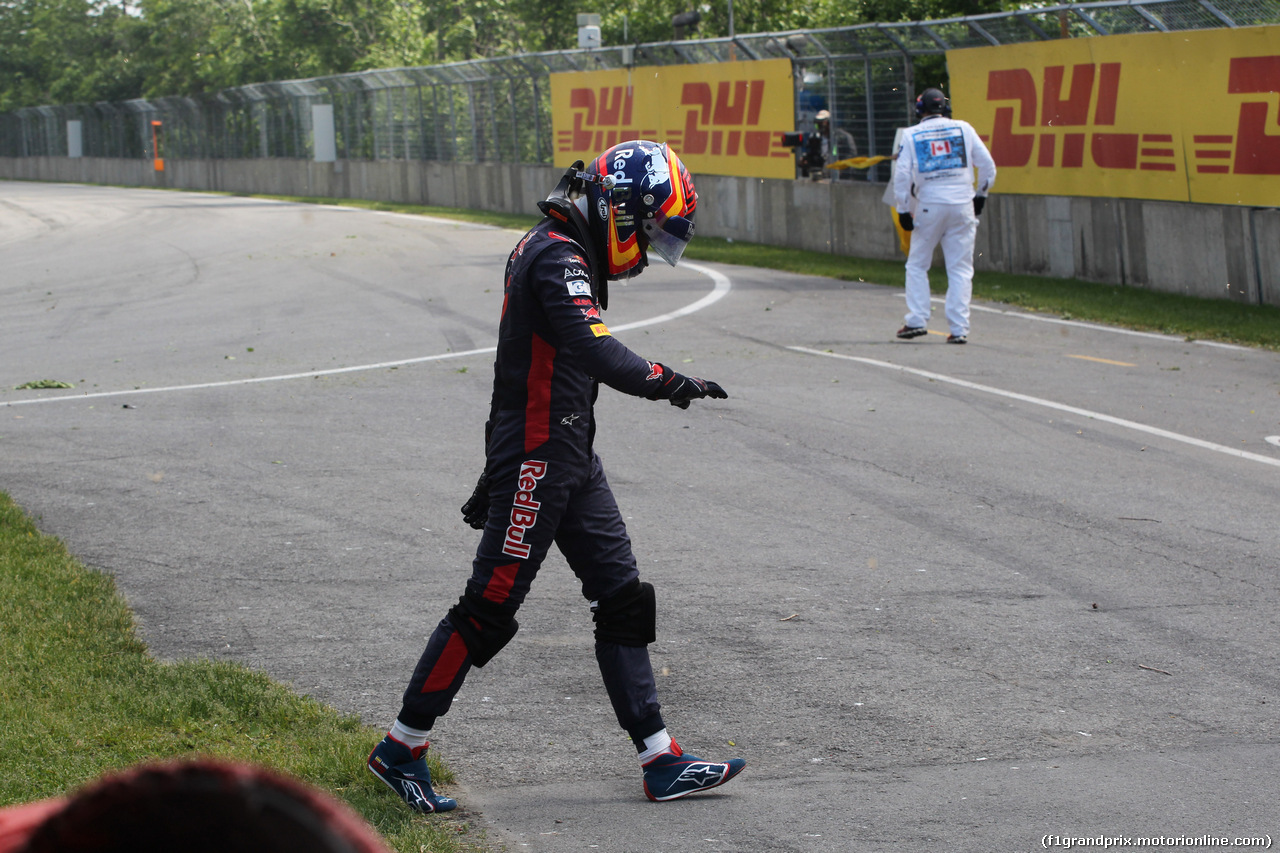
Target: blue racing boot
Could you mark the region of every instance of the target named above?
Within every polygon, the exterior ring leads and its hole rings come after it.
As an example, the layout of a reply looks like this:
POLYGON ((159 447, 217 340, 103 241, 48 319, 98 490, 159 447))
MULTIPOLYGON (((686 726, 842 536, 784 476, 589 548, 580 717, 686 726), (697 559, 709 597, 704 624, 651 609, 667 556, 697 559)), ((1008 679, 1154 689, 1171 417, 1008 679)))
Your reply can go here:
POLYGON ((657 802, 678 799, 694 793, 723 785, 744 769, 746 760, 736 758, 723 763, 706 761, 693 756, 684 755, 678 744, 673 740, 669 751, 657 756, 644 765, 644 791, 649 800, 657 802))
POLYGON ((426 758, 429 743, 417 748, 408 747, 388 735, 373 749, 367 761, 368 768, 375 776, 389 787, 414 810, 425 813, 450 811, 458 806, 456 800, 438 795, 433 790, 426 758))

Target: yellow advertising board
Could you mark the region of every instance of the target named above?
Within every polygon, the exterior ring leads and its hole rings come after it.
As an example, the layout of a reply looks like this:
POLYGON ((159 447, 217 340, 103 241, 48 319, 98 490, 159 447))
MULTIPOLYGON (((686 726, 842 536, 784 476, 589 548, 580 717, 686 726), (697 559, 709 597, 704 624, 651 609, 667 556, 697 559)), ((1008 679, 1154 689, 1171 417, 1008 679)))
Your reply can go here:
POLYGON ((794 87, 789 59, 763 61, 648 67, 595 72, 569 72, 550 75, 555 165, 567 165, 578 158, 586 162, 618 142, 638 138, 669 143, 693 173, 772 178, 794 178, 795 172, 793 150, 782 146, 782 134, 794 129, 794 87))
POLYGON ((998 167, 997 192, 1029 194, 1139 198, 1280 207, 1280 26, 1096 37, 949 51, 947 57, 956 116, 971 122, 989 146, 998 167))

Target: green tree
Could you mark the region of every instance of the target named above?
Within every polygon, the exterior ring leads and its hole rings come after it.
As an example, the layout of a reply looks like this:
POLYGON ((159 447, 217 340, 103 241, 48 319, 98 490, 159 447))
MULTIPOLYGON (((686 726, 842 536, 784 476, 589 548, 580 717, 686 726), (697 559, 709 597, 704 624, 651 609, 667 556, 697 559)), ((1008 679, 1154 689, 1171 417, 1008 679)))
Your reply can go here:
POLYGON ((998 0, 862 0, 862 13, 866 21, 890 22, 938 19, 982 14, 1001 11, 1008 5, 998 0))
POLYGON ((369 14, 375 26, 365 25, 360 32, 365 40, 359 57, 345 70, 349 71, 422 65, 433 63, 434 44, 430 30, 424 27, 424 17, 420 3, 415 0, 381 0, 369 14))
POLYGON ((23 106, 104 100, 119 100, 134 96, 140 87, 141 72, 131 59, 140 35, 136 21, 116 6, 98 7, 87 0, 21 0, 0 4, 0 111, 23 106))
POLYGON ((276 15, 270 3, 228 0, 143 0, 141 7, 148 36, 139 56, 147 71, 144 92, 145 96, 193 95, 233 86, 294 76, 280 48, 276 15))
POLYGON ((519 23, 516 35, 522 50, 535 52, 577 48, 577 15, 581 13, 602 13, 592 0, 508 0, 508 9, 519 23))
MULTIPOLYGON (((702 19, 685 37, 723 37, 729 33, 729 0, 619 0, 605 5, 597 0, 141 0, 137 6, 99 0, 0 0, 0 111, 35 105, 206 93, 232 86, 377 68, 419 65, 577 47, 577 13, 600 13, 605 45, 669 41, 675 36, 671 19, 681 12, 698 11, 702 19)), ((1003 0, 734 0, 733 27, 736 34, 948 17, 999 11, 1003 0)))

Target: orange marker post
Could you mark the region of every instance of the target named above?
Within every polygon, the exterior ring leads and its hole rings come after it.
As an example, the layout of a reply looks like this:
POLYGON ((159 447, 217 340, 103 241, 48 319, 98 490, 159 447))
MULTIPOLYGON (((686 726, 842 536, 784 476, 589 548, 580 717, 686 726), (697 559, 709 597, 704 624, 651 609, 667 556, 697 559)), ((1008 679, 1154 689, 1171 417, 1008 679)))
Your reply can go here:
POLYGON ((159 131, 162 126, 162 122, 158 120, 151 120, 153 151, 153 163, 155 172, 164 172, 164 160, 159 155, 159 131))

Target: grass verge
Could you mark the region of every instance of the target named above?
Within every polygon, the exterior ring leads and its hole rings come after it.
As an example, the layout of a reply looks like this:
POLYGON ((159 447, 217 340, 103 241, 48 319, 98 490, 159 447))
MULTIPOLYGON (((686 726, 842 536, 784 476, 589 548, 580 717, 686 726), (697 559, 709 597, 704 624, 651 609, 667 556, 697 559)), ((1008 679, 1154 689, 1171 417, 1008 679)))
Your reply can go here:
MULTIPOLYGON (((480 849, 478 835, 458 813, 427 818, 411 813, 363 768, 364 758, 383 732, 296 693, 260 673, 232 663, 203 660, 163 663, 152 658, 136 635, 132 615, 109 576, 80 566, 57 539, 42 534, 6 493, 0 495, 0 669, 0 806, 61 795, 107 772, 145 761, 205 755, 252 762, 288 773, 347 801, 373 825, 393 848, 404 853, 454 853, 480 849)), ((446 785, 453 779, 446 767, 435 764, 432 771, 446 785)))
MULTIPOLYGON (((979 271, 974 280, 974 299, 1010 305, 1024 311, 1048 313, 1065 318, 1204 340, 1226 342, 1275 350, 1280 349, 1280 307, 1251 305, 1231 301, 1165 293, 1134 287, 1038 276, 979 271)), ((902 287, 904 280, 904 261, 864 259, 700 236, 690 244, 684 255, 689 259, 757 267, 844 280, 902 287)), ((433 216, 520 230, 530 228, 539 217, 347 199, 271 196, 279 199, 303 203, 332 204, 376 210, 433 216)), ((946 293, 946 272, 936 268, 929 273, 933 292, 946 293)))

